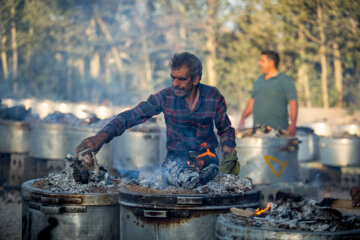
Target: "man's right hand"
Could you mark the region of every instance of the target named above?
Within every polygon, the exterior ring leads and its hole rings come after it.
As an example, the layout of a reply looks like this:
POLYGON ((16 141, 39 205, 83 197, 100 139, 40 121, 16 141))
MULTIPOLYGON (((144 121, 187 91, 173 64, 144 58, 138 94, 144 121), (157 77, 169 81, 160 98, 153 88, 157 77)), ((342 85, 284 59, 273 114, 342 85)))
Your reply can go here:
POLYGON ((79 146, 76 147, 75 152, 77 154, 81 153, 81 155, 85 155, 91 153, 97 153, 108 138, 109 136, 109 134, 105 132, 99 132, 97 135, 89 137, 85 139, 81 142, 79 146))

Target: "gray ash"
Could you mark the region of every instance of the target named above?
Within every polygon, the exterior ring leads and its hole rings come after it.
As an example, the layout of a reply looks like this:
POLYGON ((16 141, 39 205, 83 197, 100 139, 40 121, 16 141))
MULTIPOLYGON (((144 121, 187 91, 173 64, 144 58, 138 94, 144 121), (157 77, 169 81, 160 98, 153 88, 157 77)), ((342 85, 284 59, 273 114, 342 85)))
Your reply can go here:
POLYGON ((219 172, 215 179, 210 181, 206 184, 195 188, 190 190, 185 188, 177 187, 169 185, 159 176, 154 178, 148 178, 140 180, 133 180, 132 184, 138 185, 143 188, 144 191, 148 192, 152 190, 156 192, 162 191, 167 193, 176 192, 193 193, 208 194, 226 194, 233 193, 242 194, 247 191, 253 189, 252 179, 248 178, 243 178, 229 174, 219 172))
MULTIPOLYGON (((50 191, 54 193, 87 193, 103 191, 112 191, 116 188, 118 188, 119 182, 114 182, 110 177, 106 169, 102 167, 98 167, 93 166, 93 168, 85 167, 85 163, 69 154, 65 159, 65 169, 60 173, 51 174, 41 180, 41 184, 36 185, 45 190, 50 191)), ((97 165, 97 160, 94 164, 97 165)))
MULTIPOLYGON (((341 212, 327 207, 322 207, 314 200, 304 200, 301 196, 288 193, 278 193, 274 202, 268 204, 270 205, 270 209, 258 215, 254 215, 247 218, 240 218, 237 224, 252 227, 258 227, 262 229, 281 230, 311 231, 318 232, 326 232, 343 231, 358 228, 360 228, 360 216, 342 216, 341 212)), ((235 215, 231 215, 232 217, 236 217, 235 215)))

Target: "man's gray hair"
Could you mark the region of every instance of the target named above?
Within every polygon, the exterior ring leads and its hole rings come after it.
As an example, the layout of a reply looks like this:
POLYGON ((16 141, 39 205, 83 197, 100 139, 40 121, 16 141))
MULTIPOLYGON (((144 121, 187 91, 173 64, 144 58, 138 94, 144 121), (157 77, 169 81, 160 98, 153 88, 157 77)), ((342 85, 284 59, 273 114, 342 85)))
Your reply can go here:
POLYGON ((170 64, 170 66, 171 70, 178 69, 179 69, 184 65, 188 67, 189 69, 190 76, 192 80, 197 76, 199 76, 199 80, 201 79, 202 75, 202 65, 200 59, 195 55, 189 52, 184 52, 180 53, 175 53, 172 58, 170 64))

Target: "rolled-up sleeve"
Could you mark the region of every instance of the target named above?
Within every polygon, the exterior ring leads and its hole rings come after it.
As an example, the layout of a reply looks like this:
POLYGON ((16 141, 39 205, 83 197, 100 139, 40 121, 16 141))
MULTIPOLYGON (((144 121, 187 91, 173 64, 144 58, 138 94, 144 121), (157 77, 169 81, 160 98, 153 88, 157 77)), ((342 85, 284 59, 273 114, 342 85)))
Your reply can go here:
POLYGON ((119 114, 104 127, 100 132, 105 132, 109 134, 109 137, 106 142, 111 141, 114 137, 119 136, 127 129, 137 125, 143 123, 149 119, 153 116, 159 114, 162 110, 161 105, 162 107, 162 98, 160 93, 155 93, 157 94, 150 95, 146 101, 140 103, 135 107, 129 110, 123 112, 119 114))
POLYGON ((220 137, 221 141, 221 145, 224 146, 225 145, 230 147, 234 147, 236 146, 235 139, 235 132, 234 128, 231 127, 231 122, 226 112, 227 108, 226 103, 224 98, 221 94, 217 102, 215 117, 215 125, 218 130, 218 134, 220 137))

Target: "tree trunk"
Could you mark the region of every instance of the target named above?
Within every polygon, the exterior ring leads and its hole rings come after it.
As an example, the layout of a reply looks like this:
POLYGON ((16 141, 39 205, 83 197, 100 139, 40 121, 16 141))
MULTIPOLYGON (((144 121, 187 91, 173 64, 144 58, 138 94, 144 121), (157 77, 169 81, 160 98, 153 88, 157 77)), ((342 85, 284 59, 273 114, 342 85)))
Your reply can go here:
POLYGON ((99 78, 100 70, 100 57, 98 53, 95 53, 92 57, 90 61, 90 74, 92 78, 99 78))
POLYGON ((28 67, 30 63, 31 56, 32 50, 32 40, 33 30, 35 30, 31 27, 30 27, 28 35, 27 49, 26 53, 25 62, 25 66, 28 67))
MULTIPOLYGON (((113 46, 111 50, 117 67, 120 73, 124 71, 123 65, 119 54, 117 48, 113 46)), ((106 25, 102 20, 101 18, 97 18, 97 21, 99 25, 105 36, 105 37, 109 43, 112 43, 113 41, 112 37, 106 25)))
MULTIPOLYGON (((180 23, 179 26, 179 35, 181 42, 181 47, 185 47, 186 45, 186 30, 184 25, 180 23)), ((184 1, 180 1, 179 11, 181 16, 181 19, 185 18, 186 10, 185 6, 185 2, 184 1)))
POLYGON ((335 87, 338 93, 338 104, 340 108, 342 105, 343 92, 342 75, 342 71, 341 54, 339 48, 339 46, 337 42, 334 42, 333 45, 334 64, 335 83, 335 87))
POLYGON ((141 36, 141 42, 143 53, 144 62, 145 78, 145 82, 142 82, 143 88, 145 90, 150 92, 152 89, 151 85, 152 75, 152 71, 150 61, 148 46, 145 30, 143 25, 140 26, 141 36))
POLYGON ((15 8, 14 1, 13 3, 10 10, 11 16, 11 44, 13 55, 12 64, 13 62, 12 69, 12 76, 14 80, 17 77, 18 73, 18 57, 17 48, 16 33, 15 14, 15 8))
POLYGON ((6 36, 3 36, 1 39, 1 58, 3 70, 4 79, 7 80, 8 80, 9 72, 8 74, 7 58, 5 44, 6 46, 6 36))
POLYGON ((207 0, 208 10, 208 25, 207 34, 206 49, 208 53, 206 59, 207 71, 207 75, 208 81, 210 86, 216 86, 217 84, 217 75, 215 67, 216 55, 216 46, 215 31, 216 1, 217 0, 207 0))
POLYGON ((320 38, 320 47, 319 51, 321 67, 321 83, 322 89, 323 107, 325 108, 329 108, 328 86, 328 78, 327 80, 328 74, 327 64, 326 49, 326 40, 324 28, 323 7, 322 2, 321 0, 317 0, 317 12, 319 28, 320 38))
POLYGON ((309 81, 308 74, 308 67, 306 63, 306 53, 305 49, 306 39, 302 29, 305 27, 302 25, 300 26, 299 35, 299 39, 301 47, 299 51, 300 56, 300 60, 301 62, 298 71, 298 81, 301 85, 301 87, 304 93, 305 106, 308 107, 312 107, 311 98, 311 94, 309 81))
POLYGON ((70 58, 68 58, 67 63, 67 81, 66 88, 67 98, 71 100, 72 100, 72 74, 73 64, 73 60, 70 58))

